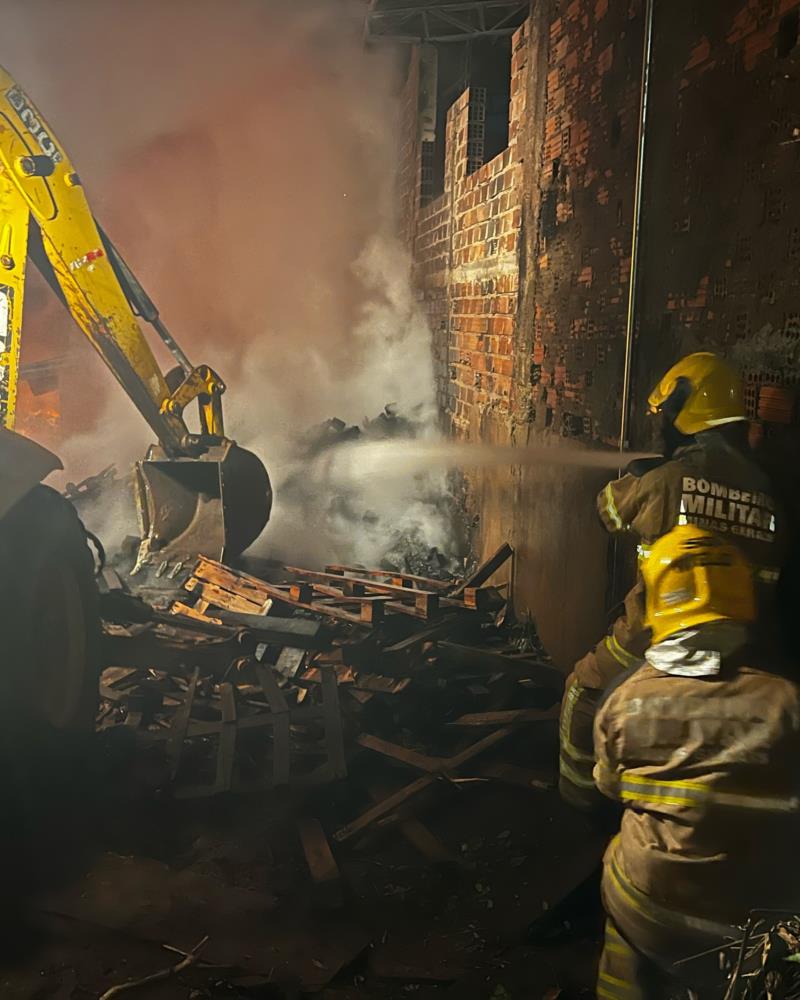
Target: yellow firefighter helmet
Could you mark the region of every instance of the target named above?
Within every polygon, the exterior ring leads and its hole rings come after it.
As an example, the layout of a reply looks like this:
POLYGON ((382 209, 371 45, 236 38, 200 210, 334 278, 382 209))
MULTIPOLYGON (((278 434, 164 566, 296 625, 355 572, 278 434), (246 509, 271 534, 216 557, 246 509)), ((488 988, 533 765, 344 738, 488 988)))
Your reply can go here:
POLYGON ((752 569, 744 557, 734 545, 708 531, 690 524, 676 527, 655 542, 640 565, 646 589, 646 623, 652 630, 652 643, 658 643, 671 634, 717 620, 730 620, 742 623, 754 622, 756 613, 756 602, 752 569))
POLYGON ((724 424, 746 419, 743 382, 738 372, 721 358, 711 353, 701 352, 686 356, 669 370, 650 394, 648 401, 652 413, 666 412, 677 430, 686 436, 724 424))

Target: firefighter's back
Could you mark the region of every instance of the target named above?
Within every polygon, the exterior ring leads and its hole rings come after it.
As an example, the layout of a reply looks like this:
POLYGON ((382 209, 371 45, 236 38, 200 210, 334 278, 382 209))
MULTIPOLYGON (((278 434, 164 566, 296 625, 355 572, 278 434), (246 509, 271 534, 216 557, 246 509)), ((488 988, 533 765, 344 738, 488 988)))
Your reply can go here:
POLYGON ((800 898, 800 877, 791 861, 800 833, 800 689, 781 667, 758 665, 759 657, 742 653, 724 664, 718 675, 699 677, 669 675, 648 664, 617 688, 607 700, 598 723, 616 748, 615 776, 620 797, 626 806, 618 839, 612 850, 619 880, 675 914, 735 924, 743 922, 752 908, 796 907, 800 898))

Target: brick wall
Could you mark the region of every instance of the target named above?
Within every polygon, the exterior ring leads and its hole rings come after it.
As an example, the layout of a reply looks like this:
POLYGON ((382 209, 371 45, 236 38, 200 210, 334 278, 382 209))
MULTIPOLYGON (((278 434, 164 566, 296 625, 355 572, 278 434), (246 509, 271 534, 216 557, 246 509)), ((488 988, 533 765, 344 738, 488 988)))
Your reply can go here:
POLYGON ((415 249, 416 277, 432 323, 438 397, 445 424, 458 435, 475 438, 487 413, 507 424, 511 409, 515 322, 519 285, 519 237, 521 226, 521 169, 518 146, 525 110, 525 91, 522 83, 525 73, 526 33, 524 28, 515 36, 512 60, 512 89, 508 147, 488 163, 482 164, 482 128, 485 112, 485 94, 480 90, 466 90, 451 107, 446 121, 445 194, 421 209, 417 222, 415 249))
POLYGON ((551 428, 558 434, 615 443, 619 425, 619 392, 624 354, 624 336, 629 273, 642 43, 641 3, 574 0, 563 5, 550 24, 543 153, 538 181, 542 192, 538 254, 534 265, 538 286, 534 315, 533 382, 539 386, 534 392, 534 419, 539 429, 551 428))
MULTIPOLYGON (((651 110, 654 124, 649 141, 644 208, 642 317, 637 348, 636 403, 670 361, 691 350, 704 348, 730 353, 738 342, 754 344, 753 336, 766 325, 800 338, 800 147, 791 130, 800 123, 797 98, 800 46, 783 53, 787 29, 797 28, 799 0, 755 0, 708 4, 674 0, 674 14, 656 23, 657 60, 654 67, 651 110)), ((752 387, 775 374, 766 372, 770 360, 754 349, 744 367, 752 387)), ((796 382, 800 373, 783 368, 783 380, 796 382)), ((752 415, 757 414, 757 393, 749 392, 752 415)), ((638 406, 639 440, 645 438, 638 406)))
MULTIPOLYGON (((468 440, 589 446, 618 444, 629 281, 644 20, 642 0, 536 0, 528 24, 515 36, 509 148, 490 163, 468 172, 477 152, 480 94, 466 92, 452 105, 448 118, 445 195, 414 215, 416 279, 431 318, 443 426, 468 440)), ((800 130, 800 115, 794 97, 800 72, 800 46, 796 45, 800 0, 657 0, 644 190, 639 303, 634 350, 632 444, 647 445, 643 400, 659 375, 684 352, 712 348, 729 354, 749 344, 750 404, 757 413, 757 383, 776 376, 759 359, 754 335, 766 325, 800 340, 800 130)), ((598 478, 572 469, 523 465, 471 477, 483 552, 505 536, 517 547, 515 589, 518 606, 531 610, 552 652, 566 666, 604 628, 607 541, 595 524, 593 497, 598 478)), ((784 381, 800 381, 798 367, 778 373, 784 381)))

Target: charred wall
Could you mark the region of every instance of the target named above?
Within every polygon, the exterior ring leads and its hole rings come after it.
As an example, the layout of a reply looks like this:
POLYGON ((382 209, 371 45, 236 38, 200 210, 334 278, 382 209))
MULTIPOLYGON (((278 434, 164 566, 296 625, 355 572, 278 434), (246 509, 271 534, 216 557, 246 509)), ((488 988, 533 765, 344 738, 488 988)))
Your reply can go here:
MULTIPOLYGON (((643 0, 539 0, 513 41, 508 148, 487 163, 480 161, 480 91, 469 87, 454 100, 447 113, 444 194, 424 204, 418 195, 412 231, 416 280, 433 328, 439 407, 446 430, 473 441, 618 446, 631 249, 644 22, 643 0)), ((642 404, 657 375, 688 350, 707 348, 733 355, 749 377, 751 415, 759 416, 758 384, 796 377, 760 347, 764 327, 799 338, 797 295, 800 225, 798 114, 790 106, 798 75, 798 0, 722 0, 708 5, 686 0, 656 0, 644 187, 639 302, 634 347, 632 444, 649 444, 642 404)), ((516 545, 515 592, 518 606, 531 611, 551 651, 565 666, 605 628, 608 545, 593 515, 598 476, 574 470, 528 467, 470 476, 484 551, 506 537, 516 545)))
MULTIPOLYGON (((751 416, 759 416, 759 386, 776 378, 794 383, 798 371, 773 371, 776 362, 760 346, 760 334, 767 326, 796 340, 800 335, 800 144, 794 131, 800 120, 796 97, 800 72, 800 48, 797 44, 800 6, 796 0, 756 0, 707 4, 675 0, 668 15, 657 19, 651 112, 654 125, 649 136, 643 242, 642 314, 638 337, 635 389, 638 401, 666 364, 687 351, 707 348, 734 355, 745 370, 751 416)), ((636 425, 639 441, 644 437, 641 418, 636 425)))

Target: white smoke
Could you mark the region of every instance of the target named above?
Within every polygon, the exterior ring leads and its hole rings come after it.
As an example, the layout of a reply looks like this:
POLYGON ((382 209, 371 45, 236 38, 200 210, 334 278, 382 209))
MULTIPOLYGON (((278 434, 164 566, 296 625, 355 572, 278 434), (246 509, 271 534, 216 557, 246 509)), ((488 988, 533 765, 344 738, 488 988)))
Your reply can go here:
MULTIPOLYGON (((298 483, 297 436, 306 428, 334 416, 353 424, 375 416, 390 402, 432 434, 435 408, 429 328, 411 287, 409 258, 395 236, 394 195, 398 156, 397 55, 390 50, 368 52, 361 41, 365 6, 361 0, 241 0, 223 6, 213 0, 135 0, 121 5, 95 0, 6 0, 0 57, 41 109, 78 167, 94 210, 158 305, 165 321, 192 360, 218 368, 229 388, 224 400, 228 434, 263 457, 278 493, 274 520, 262 539, 261 550, 287 555, 302 546, 304 559, 375 562, 401 531, 417 535, 426 544, 450 547, 441 474, 429 472, 390 486, 379 477, 331 484, 319 469, 309 471, 306 497, 283 504, 280 487, 288 478, 298 483), (357 526, 330 513, 328 503, 334 491, 364 516, 357 526)), ((79 361, 79 377, 65 370, 61 384, 62 438, 45 437, 64 460, 67 478, 76 482, 114 462, 123 476, 152 440, 152 434, 99 361, 65 319, 61 339, 79 361)), ((29 312, 24 335, 31 346, 55 327, 50 309, 39 325, 29 312)), ((99 527, 111 547, 136 525, 116 519, 99 527)))

